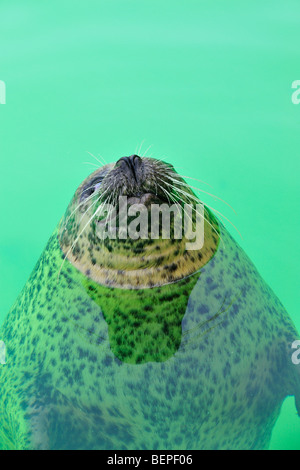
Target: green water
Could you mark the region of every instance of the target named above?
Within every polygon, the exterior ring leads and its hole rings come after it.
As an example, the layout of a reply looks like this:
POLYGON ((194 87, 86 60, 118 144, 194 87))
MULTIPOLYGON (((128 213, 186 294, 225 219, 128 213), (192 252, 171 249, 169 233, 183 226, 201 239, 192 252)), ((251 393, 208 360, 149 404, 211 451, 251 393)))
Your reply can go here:
MULTIPOLYGON (((192 176, 211 184, 214 189, 197 182, 199 188, 218 195, 234 207, 236 214, 226 205, 203 194, 204 201, 219 210, 236 225, 243 239, 227 221, 227 227, 245 250, 287 309, 300 331, 300 314, 298 308, 299 272, 299 192, 300 106, 292 104, 292 82, 300 78, 300 7, 297 1, 216 1, 209 5, 203 1, 118 0, 87 2, 54 1, 46 5, 31 1, 23 2, 1 0, 0 10, 0 79, 6 83, 6 105, 0 105, 0 149, 1 167, 0 180, 2 227, 0 235, 0 273, 1 279, 0 316, 2 320, 24 284, 78 184, 95 168, 82 162, 98 163, 87 152, 102 156, 108 161, 137 152, 143 153, 151 146, 146 155, 169 160, 182 175, 192 176)), ((271 449, 300 449, 300 421, 296 414, 293 399, 287 399, 273 433, 271 449)))

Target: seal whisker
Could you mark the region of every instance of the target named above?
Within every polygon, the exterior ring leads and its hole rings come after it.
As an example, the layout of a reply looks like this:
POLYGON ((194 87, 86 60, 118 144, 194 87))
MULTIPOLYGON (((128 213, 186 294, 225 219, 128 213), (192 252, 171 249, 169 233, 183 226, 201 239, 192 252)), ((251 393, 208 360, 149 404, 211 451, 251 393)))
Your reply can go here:
POLYGON ((227 217, 217 210, 211 206, 207 204, 206 205, 206 206, 219 215, 228 221, 235 229, 238 233, 242 239, 243 239, 243 238, 240 232, 237 228, 227 217))
MULTIPOLYGON (((185 178, 197 181, 211 187, 213 186, 208 183, 202 180, 198 179, 197 178, 185 175, 182 175, 177 172, 174 174, 177 174, 179 177, 184 178, 185 178)), ((178 168, 183 168, 184 170, 184 167, 180 167, 180 166, 178 167, 176 164, 176 169, 178 168)))
MULTIPOLYGON (((215 232, 222 242, 225 249, 225 244, 221 236, 216 230, 214 226, 208 221, 208 219, 199 212, 198 212, 196 208, 194 208, 194 209, 199 216, 203 218, 204 222, 205 220, 215 232)), ((171 187, 177 191, 181 192, 182 194, 186 196, 190 199, 192 199, 197 202, 199 203, 203 202, 198 199, 199 198, 194 197, 188 193, 180 190, 181 189, 176 188, 173 186, 167 183, 165 184, 167 184, 171 187)), ((185 214, 188 216, 188 215, 184 209, 185 214)), ((191 222, 193 221, 190 218, 191 222)), ((209 207, 208 205, 207 207, 209 207)))
MULTIPOLYGON (((103 210, 102 209, 105 204, 108 204, 107 200, 106 202, 102 202, 99 207, 99 209, 103 210)), ((108 216, 109 215, 107 215, 104 220, 106 221, 107 224, 108 222, 107 223, 108 216)), ((103 244, 104 242, 104 238, 102 238, 100 239, 103 244)), ((99 211, 100 213, 100 210, 99 211)))
MULTIPOLYGON (((103 156, 98 154, 98 158, 99 156, 106 165, 108 164, 104 157, 103 156)), ((95 158, 99 161, 96 156, 95 158)))
POLYGON ((97 160, 101 165, 103 165, 107 164, 107 163, 103 157, 99 155, 98 155, 102 160, 102 162, 94 155, 88 151, 87 152, 87 153, 97 160))
MULTIPOLYGON (((99 202, 100 198, 104 196, 103 195, 104 193, 100 195, 101 196, 97 198, 94 202, 90 204, 86 211, 84 212, 79 221, 79 225, 80 223, 86 214, 91 208, 92 207, 98 202, 99 202)), ((95 194, 92 195, 95 196, 95 194)))
POLYGON ((169 204, 170 204, 170 197, 169 199, 170 193, 164 189, 161 185, 157 183, 158 187, 166 194, 169 204))
MULTIPOLYGON (((161 189, 166 195, 168 199, 169 202, 169 198, 174 202, 177 208, 177 213, 178 211, 179 216, 181 216, 181 214, 180 210, 178 206, 178 202, 181 202, 181 200, 179 201, 176 200, 174 196, 172 196, 171 192, 167 190, 165 190, 160 184, 159 186, 161 189)), ((170 205, 170 202, 169 203, 170 205)))
POLYGON ((224 200, 221 198, 211 193, 205 191, 197 187, 192 186, 186 183, 179 180, 177 180, 168 176, 165 176, 170 179, 171 179, 177 183, 188 188, 191 188, 199 192, 201 192, 212 197, 216 200, 216 199, 219 200, 224 203, 229 207, 230 207, 235 214, 236 214, 236 212, 232 206, 224 200))
POLYGON ((110 207, 109 206, 109 211, 106 217, 107 222, 109 225, 109 230, 111 229, 112 217, 113 211, 115 207, 112 203, 114 194, 113 192, 112 194, 109 198, 107 202, 107 203, 110 207))
MULTIPOLYGON (((94 193, 84 200, 79 203, 71 213, 66 219, 64 224, 64 228, 63 231, 66 230, 67 224, 70 219, 74 213, 78 210, 81 205, 86 204, 89 200, 93 198, 94 194, 94 193)), ((86 191, 92 188, 93 186, 90 187, 85 190, 86 191)))
POLYGON ((83 162, 83 164, 88 164, 97 168, 101 168, 102 167, 94 163, 90 162, 83 162))
MULTIPOLYGON (((67 224, 70 219, 74 213, 78 210, 81 205, 85 204, 97 194, 100 190, 100 187, 98 190, 94 192, 84 200, 79 203, 67 218, 64 224, 63 232, 64 230, 65 232, 67 225, 67 224)), ((82 193, 82 194, 90 189, 91 189, 95 186, 93 185, 84 190, 82 193)), ((106 193, 109 188, 102 194, 101 193, 101 197, 106 193)))
POLYGON ((152 146, 152 143, 146 150, 142 156, 142 158, 145 158, 148 151, 148 149, 149 151, 152 146))
MULTIPOLYGON (((136 149, 135 153, 139 155, 140 155, 142 147, 145 141, 145 139, 143 139, 138 150, 138 152, 136 149)), ((137 147, 135 148, 137 149, 137 147)))
MULTIPOLYGON (((211 209, 215 212, 217 213, 228 221, 235 229, 238 232, 242 239, 243 239, 242 235, 241 234, 235 225, 224 215, 220 212, 215 209, 211 206, 205 203, 205 206, 211 209)), ((197 201, 201 202, 198 198, 188 194, 183 191, 182 191, 178 188, 176 188, 176 191, 178 191, 184 194, 194 200, 197 201)))
MULTIPOLYGON (((208 224, 214 231, 220 239, 222 242, 225 250, 225 244, 220 234, 216 231, 215 227, 211 224, 209 220, 199 212, 198 212, 196 208, 194 208, 194 209, 199 216, 205 221, 208 223, 208 224)), ((185 209, 185 204, 183 208, 184 210, 184 212, 191 222, 193 223, 192 219, 191 219, 185 209)), ((180 191, 181 193, 185 195, 189 198, 191 197, 191 195, 182 191, 180 191)), ((164 183, 166 184, 170 187, 172 187, 176 191, 177 189, 173 186, 168 183, 164 183)), ((192 198, 196 201, 200 203, 202 202, 198 199, 192 198)), ((182 202, 185 202, 183 201, 185 200, 181 199, 182 202)), ((162 181, 159 177, 156 178, 160 179, 162 181)), ((192 205, 190 204, 189 204, 190 206, 192 205)))
MULTIPOLYGON (((115 207, 113 204, 113 201, 115 194, 114 190, 108 197, 105 202, 106 206, 107 205, 112 207, 109 207, 109 210, 105 218, 106 223, 109 224, 109 230, 111 227, 111 216, 115 207)), ((101 239, 102 243, 104 243, 104 239, 101 239)), ((103 205, 102 206, 103 208, 103 205)))
POLYGON ((198 211, 196 208, 194 208, 195 212, 207 222, 216 234, 220 239, 223 244, 224 249, 226 249, 226 246, 224 241, 221 235, 220 234, 215 228, 209 221, 208 219, 199 212, 198 211))
MULTIPOLYGON (((179 174, 175 169, 171 172, 169 171, 169 167, 165 165, 167 164, 161 160, 155 159, 153 163, 156 167, 157 166, 163 170, 164 170, 164 172, 169 174, 173 176, 178 176, 183 179, 185 178, 189 179, 194 180, 201 183, 211 187, 213 186, 204 181, 190 176, 184 175, 179 174)), ((178 168, 185 168, 183 167, 178 167, 176 164, 176 169, 178 168)), ((164 157, 163 157, 161 158, 166 158, 164 157)))
MULTIPOLYGON (((224 249, 226 249, 225 243, 224 243, 223 239, 220 234, 215 228, 204 215, 203 215, 195 208, 193 204, 189 204, 190 207, 209 225, 220 239, 222 241, 224 249)), ((193 226, 193 221, 192 219, 186 211, 184 206, 184 212, 191 222, 193 226)))
MULTIPOLYGON (((66 259, 76 244, 80 237, 88 226, 92 221, 97 214, 98 211, 101 206, 101 204, 96 210, 92 217, 90 218, 82 230, 76 238, 71 246, 65 255, 63 261, 61 265, 58 273, 57 282, 58 282, 61 271, 64 263, 66 259)), ((100 200, 101 196, 99 196, 98 200, 100 200)))
POLYGON ((175 196, 172 196, 171 192, 166 190, 160 185, 159 186, 167 196, 169 201, 169 196, 171 200, 176 204, 177 208, 178 214, 181 215, 178 205, 178 200, 177 202, 175 198, 173 197, 175 196))

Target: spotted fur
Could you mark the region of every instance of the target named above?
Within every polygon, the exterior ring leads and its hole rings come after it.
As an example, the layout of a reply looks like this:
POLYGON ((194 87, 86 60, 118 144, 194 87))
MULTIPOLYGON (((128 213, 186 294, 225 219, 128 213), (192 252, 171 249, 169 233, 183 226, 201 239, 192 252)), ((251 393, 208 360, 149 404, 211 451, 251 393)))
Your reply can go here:
POLYGON ((0 365, 0 449, 152 449, 266 449, 282 403, 287 394, 296 396, 299 413, 300 383, 299 366, 293 365, 291 344, 299 337, 284 307, 260 276, 251 261, 219 222, 220 234, 223 240, 211 254, 210 260, 191 276, 151 288, 129 289, 101 285, 66 259, 61 270, 64 255, 59 242, 60 229, 55 231, 28 281, 0 330, 0 338, 6 344, 6 365, 0 365))

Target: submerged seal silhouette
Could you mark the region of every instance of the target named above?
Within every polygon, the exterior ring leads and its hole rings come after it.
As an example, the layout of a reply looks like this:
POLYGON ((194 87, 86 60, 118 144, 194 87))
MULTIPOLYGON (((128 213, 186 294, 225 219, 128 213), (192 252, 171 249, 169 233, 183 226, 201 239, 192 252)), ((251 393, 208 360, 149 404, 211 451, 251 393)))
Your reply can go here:
POLYGON ((251 262, 222 224, 205 205, 204 244, 200 250, 185 250, 185 240, 157 238, 100 240, 96 233, 102 221, 97 216, 100 205, 105 201, 116 204, 120 195, 127 197, 129 204, 141 202, 149 208, 153 202, 182 204, 195 202, 198 198, 171 165, 158 160, 132 155, 98 169, 80 185, 58 227, 50 239, 32 274, 0 329, 0 338, 6 346, 6 363, 0 366, 0 449, 267 449, 284 397, 295 395, 297 409, 300 413, 300 371, 291 359, 293 344, 299 337, 284 307, 260 276, 251 262))

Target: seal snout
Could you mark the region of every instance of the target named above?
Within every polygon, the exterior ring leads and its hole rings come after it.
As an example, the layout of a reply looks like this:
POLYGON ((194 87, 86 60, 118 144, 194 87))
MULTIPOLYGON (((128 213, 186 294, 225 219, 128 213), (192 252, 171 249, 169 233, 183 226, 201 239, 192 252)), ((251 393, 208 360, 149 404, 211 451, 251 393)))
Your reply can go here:
POLYGON ((153 203, 169 203, 165 191, 160 188, 164 186, 163 177, 164 165, 159 166, 156 160, 148 158, 142 158, 135 154, 130 156, 120 158, 115 164, 109 176, 108 181, 113 181, 115 196, 128 196, 128 204, 143 204, 147 207, 153 203))
POLYGON ((132 155, 128 157, 123 157, 119 159, 116 163, 115 168, 120 168, 125 175, 130 179, 133 179, 135 183, 139 182, 142 164, 142 158, 137 155, 132 155))

